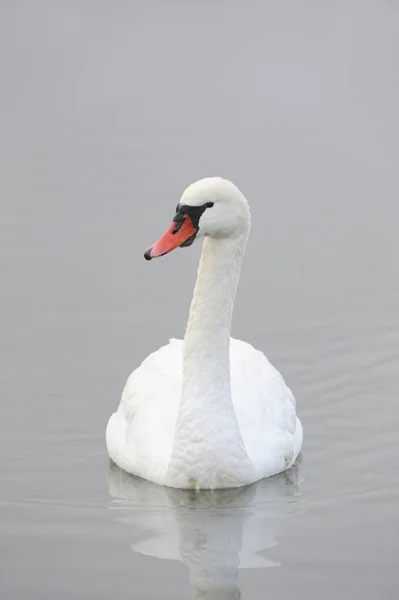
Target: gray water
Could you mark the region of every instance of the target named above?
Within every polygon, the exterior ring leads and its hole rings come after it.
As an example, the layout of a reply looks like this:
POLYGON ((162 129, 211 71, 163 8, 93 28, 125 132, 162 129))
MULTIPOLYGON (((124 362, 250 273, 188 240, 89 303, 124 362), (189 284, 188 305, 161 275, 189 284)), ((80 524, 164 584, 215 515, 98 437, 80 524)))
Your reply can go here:
POLYGON ((395 1, 210 2, 2 0, 0 11, 1 126, 0 229, 1 298, 0 541, 0 592, 8 600, 208 598, 257 600, 270 599, 396 599, 399 594, 399 289, 398 274, 399 4, 395 1), (200 250, 199 244, 146 264, 142 251, 168 227, 181 192, 190 182, 211 173, 229 177, 241 187, 252 207, 253 226, 236 304, 233 335, 263 349, 294 390, 306 436, 301 460, 291 472, 240 491, 196 494, 163 489, 132 478, 109 465, 104 442, 105 424, 117 405, 126 378, 145 356, 173 337, 182 337, 200 250))

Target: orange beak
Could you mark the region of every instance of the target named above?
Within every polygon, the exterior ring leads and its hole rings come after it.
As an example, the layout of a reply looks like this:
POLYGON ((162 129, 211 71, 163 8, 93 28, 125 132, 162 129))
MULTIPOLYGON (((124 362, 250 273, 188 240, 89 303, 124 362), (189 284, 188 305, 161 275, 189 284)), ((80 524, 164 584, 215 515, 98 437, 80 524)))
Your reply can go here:
POLYGON ((179 220, 174 221, 166 233, 157 241, 145 251, 144 256, 146 260, 162 256, 181 246, 188 246, 192 244, 197 233, 198 229, 193 224, 189 216, 185 215, 179 218, 179 220))

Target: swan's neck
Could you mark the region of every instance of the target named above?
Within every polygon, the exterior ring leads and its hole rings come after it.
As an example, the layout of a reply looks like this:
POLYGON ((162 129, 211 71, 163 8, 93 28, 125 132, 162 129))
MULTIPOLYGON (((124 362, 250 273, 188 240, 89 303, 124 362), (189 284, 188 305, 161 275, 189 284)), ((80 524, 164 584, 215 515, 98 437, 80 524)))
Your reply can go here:
POLYGON ((231 403, 229 350, 231 325, 234 302, 247 238, 247 232, 232 238, 205 238, 204 242, 184 340, 182 404, 194 402, 200 396, 202 407, 207 403, 220 402, 224 404, 231 403))
POLYGON ((230 383, 230 333, 233 309, 237 286, 248 235, 248 229, 231 238, 205 238, 184 341, 182 394, 177 419, 171 459, 168 471, 166 485, 170 481, 181 487, 237 487, 248 474, 249 461, 239 429, 232 401, 230 383))

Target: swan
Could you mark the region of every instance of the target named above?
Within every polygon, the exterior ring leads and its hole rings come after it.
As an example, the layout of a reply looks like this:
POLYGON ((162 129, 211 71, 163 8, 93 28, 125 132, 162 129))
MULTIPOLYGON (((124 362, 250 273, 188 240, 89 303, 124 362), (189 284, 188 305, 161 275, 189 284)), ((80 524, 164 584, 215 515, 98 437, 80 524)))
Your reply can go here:
POLYGON ((184 341, 171 339, 169 343, 147 357, 127 380, 118 409, 109 419, 106 430, 106 445, 111 460, 124 471, 163 486, 186 489, 215 489, 240 487, 287 470, 294 464, 302 446, 303 434, 301 422, 297 416, 294 396, 281 375, 271 364, 262 352, 247 343, 230 337, 233 308, 240 272, 250 228, 250 213, 248 203, 241 191, 230 181, 219 177, 208 177, 191 184, 183 193, 171 225, 165 234, 145 251, 144 257, 149 260, 162 256, 178 247, 188 247, 200 238, 204 238, 201 256, 184 341))

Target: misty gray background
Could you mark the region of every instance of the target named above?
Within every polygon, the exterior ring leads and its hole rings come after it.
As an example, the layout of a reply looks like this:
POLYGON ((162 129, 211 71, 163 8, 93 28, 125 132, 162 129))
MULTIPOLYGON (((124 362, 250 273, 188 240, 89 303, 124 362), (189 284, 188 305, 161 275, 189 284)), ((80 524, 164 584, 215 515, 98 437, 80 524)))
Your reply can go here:
MULTIPOLYGON (((104 431, 109 414, 116 408, 127 376, 147 354, 174 337, 182 338, 200 250, 199 244, 148 264, 142 251, 167 228, 185 185, 205 175, 224 175, 240 186, 251 204, 253 227, 236 303, 233 335, 260 347, 281 371, 295 394, 306 434, 297 492, 292 497, 272 499, 268 524, 283 511, 273 545, 262 553, 280 567, 240 570, 242 599, 395 599, 399 593, 399 412, 398 151, 399 127, 399 4, 396 0, 288 1, 55 1, 1 0, 0 9, 1 136, 0 223, 1 306, 0 531, 0 592, 7 599, 189 598, 194 595, 185 565, 132 552, 132 544, 147 535, 139 526, 148 504, 116 497, 105 452, 104 431), (115 504, 130 514, 132 522, 115 519, 115 504)), ((168 506, 155 504, 154 514, 169 514, 168 506)))

